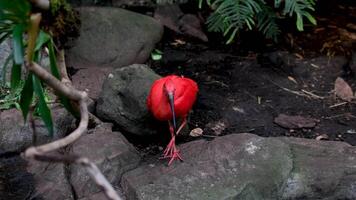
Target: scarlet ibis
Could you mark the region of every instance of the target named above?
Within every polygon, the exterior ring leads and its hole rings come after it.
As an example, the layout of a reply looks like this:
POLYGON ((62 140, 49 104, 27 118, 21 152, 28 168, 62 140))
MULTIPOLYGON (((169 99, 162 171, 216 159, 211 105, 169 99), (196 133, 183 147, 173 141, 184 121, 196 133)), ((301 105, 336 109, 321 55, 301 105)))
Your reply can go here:
POLYGON ((168 121, 170 133, 171 133, 171 139, 163 153, 163 158, 170 158, 168 165, 170 165, 174 160, 178 159, 182 161, 180 154, 180 152, 176 146, 175 142, 175 138, 186 124, 187 122, 187 116, 193 105, 196 99, 198 87, 196 82, 188 78, 181 77, 174 75, 170 75, 155 81, 152 86, 150 92, 148 96, 147 103, 148 108, 152 113, 155 118, 161 121, 168 121), (181 118, 182 122, 180 126, 177 131, 176 118, 181 118))

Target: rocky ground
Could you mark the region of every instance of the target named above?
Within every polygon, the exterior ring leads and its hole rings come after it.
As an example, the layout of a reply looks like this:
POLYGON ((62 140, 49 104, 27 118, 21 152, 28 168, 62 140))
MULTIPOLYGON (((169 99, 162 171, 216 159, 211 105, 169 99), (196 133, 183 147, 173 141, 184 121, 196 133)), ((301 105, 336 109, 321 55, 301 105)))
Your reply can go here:
MULTIPOLYGON (((355 101, 346 102, 340 98, 335 82, 340 76, 355 92, 356 80, 343 66, 347 65, 348 57, 341 54, 332 58, 318 52, 318 44, 302 46, 316 39, 314 35, 303 37, 297 34, 293 38, 305 38, 303 44, 300 39, 290 48, 290 38, 280 46, 257 48, 253 45, 240 49, 236 47, 222 45, 216 41, 202 42, 205 38, 197 27, 190 32, 175 33, 150 17, 116 8, 104 7, 80 7, 82 26, 80 37, 67 52, 67 62, 73 83, 77 87, 88 92, 93 101, 90 110, 100 119, 90 125, 88 133, 74 144, 55 153, 60 154, 74 153, 88 157, 96 163, 108 179, 125 199, 225 199, 356 199, 356 147, 356 122, 355 101), (159 159, 169 138, 168 124, 155 121, 146 108, 146 98, 152 82, 162 76, 172 73, 189 77, 197 81, 200 93, 189 119, 189 126, 178 140, 184 162, 176 162, 168 168, 166 160, 159 159), (163 51, 163 58, 157 62, 149 59, 150 53, 155 47, 163 51), (191 137, 188 131, 199 127, 204 131, 199 137, 191 137), (305 47, 305 51, 300 51, 300 47, 305 47)), ((105 199, 100 189, 96 187, 82 168, 67 164, 28 162, 19 157, 19 153, 32 144, 39 145, 63 136, 75 128, 76 122, 64 109, 54 105, 55 138, 48 137, 41 121, 35 120, 37 136, 34 141, 30 125, 23 123, 21 113, 15 109, 0 110, 0 199, 43 199, 74 200, 105 199)), ((159 14, 162 23, 174 30, 170 20, 162 20, 163 9, 159 14)), ((349 63, 350 70, 356 71, 356 63, 349 63)), ((116 0, 113 6, 121 6, 126 4, 116 0)), ((0 51, 8 53, 9 46, 5 46, 0 51)), ((6 55, 1 54, 1 64, 6 55)), ((350 24, 346 22, 341 26, 350 24)))

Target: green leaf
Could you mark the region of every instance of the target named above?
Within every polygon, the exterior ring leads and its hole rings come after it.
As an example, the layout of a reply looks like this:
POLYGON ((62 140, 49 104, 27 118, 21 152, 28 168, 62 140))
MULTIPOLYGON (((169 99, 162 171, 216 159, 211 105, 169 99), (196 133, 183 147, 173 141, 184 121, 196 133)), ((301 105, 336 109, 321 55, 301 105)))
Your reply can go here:
POLYGON ((21 78, 21 65, 19 65, 15 63, 13 63, 11 74, 11 80, 10 84, 11 86, 11 90, 14 91, 19 85, 21 78))
POLYGON ((56 57, 55 53, 54 48, 53 40, 50 40, 48 44, 49 53, 50 65, 51 72, 56 78, 60 80, 61 77, 60 76, 57 65, 56 57))
POLYGON ((274 6, 275 8, 279 8, 280 5, 282 0, 275 0, 274 2, 274 6))
POLYGON ((237 28, 235 29, 234 30, 230 36, 230 37, 226 43, 226 44, 230 44, 233 40, 234 39, 236 34, 238 30, 237 28))
POLYGON ((40 31, 37 38, 36 42, 35 51, 37 51, 41 49, 43 45, 49 42, 51 38, 50 35, 49 35, 43 31, 41 29, 40 31))
POLYGON ((26 121, 30 106, 33 100, 33 82, 32 73, 29 73, 24 85, 23 89, 22 89, 20 98, 20 102, 19 104, 23 114, 24 120, 25 121, 26 121))
POLYGON ((40 116, 44 122, 49 132, 49 134, 52 138, 54 130, 53 129, 53 123, 51 114, 50 109, 49 109, 45 100, 45 96, 44 93, 43 88, 40 81, 37 77, 33 75, 32 77, 33 85, 34 90, 39 99, 38 106, 38 111, 40 116))
POLYGON ((10 20, 18 24, 21 23, 25 23, 28 18, 31 7, 29 1, 25 0, 0 0, 0 21, 6 20, 10 20))
POLYGON ((299 31, 303 31, 304 30, 303 27, 303 19, 301 15, 299 14, 297 14, 297 19, 296 24, 297 28, 299 31))
POLYGON ((203 0, 199 0, 199 9, 203 8, 202 7, 203 0))
POLYGON ((317 22, 315 18, 311 15, 309 14, 311 13, 306 12, 305 11, 304 16, 306 16, 309 21, 314 25, 317 25, 317 22))
POLYGON ((151 54, 151 56, 152 60, 157 61, 162 59, 162 56, 163 52, 157 49, 155 49, 151 54))
POLYGON ((24 55, 23 51, 24 51, 23 39, 22 34, 23 36, 23 26, 21 25, 16 25, 13 30, 13 44, 14 60, 17 65, 22 65, 22 64, 24 60, 24 55))

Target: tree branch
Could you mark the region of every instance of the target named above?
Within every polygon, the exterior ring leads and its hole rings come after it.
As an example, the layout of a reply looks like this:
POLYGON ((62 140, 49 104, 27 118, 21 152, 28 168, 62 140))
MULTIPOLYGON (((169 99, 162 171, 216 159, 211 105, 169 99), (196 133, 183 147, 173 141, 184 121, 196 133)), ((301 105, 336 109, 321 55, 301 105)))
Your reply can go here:
POLYGON ((30 1, 34 6, 43 10, 49 10, 50 6, 50 1, 48 0, 30 0, 30 1))
POLYGON ((52 151, 53 151, 66 146, 76 141, 83 133, 87 131, 88 121, 89 117, 87 106, 86 99, 82 99, 79 104, 80 106, 80 113, 81 119, 78 128, 72 132, 72 133, 65 137, 55 141, 54 142, 39 146, 35 147, 31 147, 26 150, 24 154, 25 157, 29 158, 33 158, 35 155, 42 154, 52 151))
POLYGON ((69 98, 75 101, 79 101, 87 98, 87 94, 83 91, 79 91, 73 88, 63 84, 57 79, 36 63, 32 61, 32 63, 26 65, 29 70, 33 72, 43 81, 51 87, 56 91, 69 98))
POLYGON ((59 70, 61 78, 61 81, 66 84, 71 83, 71 81, 69 77, 68 76, 68 75, 65 62, 65 54, 64 49, 62 49, 58 51, 57 60, 57 66, 59 70))

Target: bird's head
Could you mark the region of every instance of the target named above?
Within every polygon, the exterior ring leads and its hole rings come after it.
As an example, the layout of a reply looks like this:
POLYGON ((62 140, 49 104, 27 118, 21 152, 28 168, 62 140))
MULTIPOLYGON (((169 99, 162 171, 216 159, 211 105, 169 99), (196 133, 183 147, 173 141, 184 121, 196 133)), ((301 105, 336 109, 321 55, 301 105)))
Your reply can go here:
POLYGON ((165 93, 168 99, 169 105, 170 103, 170 108, 172 113, 172 117, 174 132, 176 132, 176 123, 174 107, 174 100, 175 86, 172 80, 171 79, 167 79, 163 86, 164 93, 165 93))

